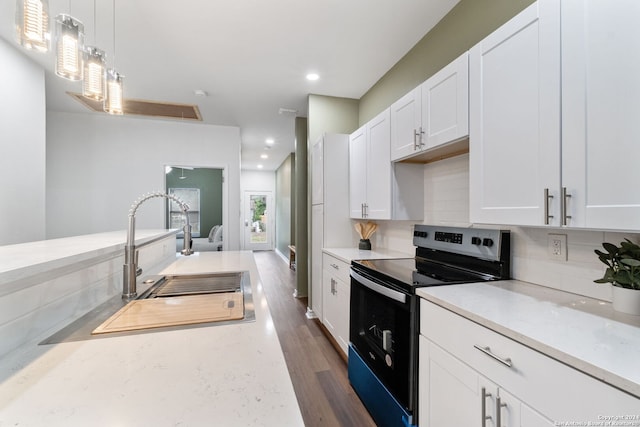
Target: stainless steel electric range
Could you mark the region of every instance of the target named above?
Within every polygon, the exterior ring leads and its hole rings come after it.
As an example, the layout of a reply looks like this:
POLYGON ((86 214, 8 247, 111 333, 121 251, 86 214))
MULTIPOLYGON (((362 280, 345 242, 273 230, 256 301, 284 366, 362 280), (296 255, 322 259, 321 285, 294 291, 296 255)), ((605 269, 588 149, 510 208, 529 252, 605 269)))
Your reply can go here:
MULTIPOLYGON (((418 398, 418 348, 419 302, 415 290, 420 287, 449 285, 478 282, 481 287, 483 282, 510 278, 510 232, 504 230, 414 225, 413 242, 416 249, 415 258, 353 261, 351 267, 350 334, 348 373, 351 384, 379 426, 415 426, 418 422, 417 404, 418 398)), ((441 328, 447 325, 432 325, 441 328)))

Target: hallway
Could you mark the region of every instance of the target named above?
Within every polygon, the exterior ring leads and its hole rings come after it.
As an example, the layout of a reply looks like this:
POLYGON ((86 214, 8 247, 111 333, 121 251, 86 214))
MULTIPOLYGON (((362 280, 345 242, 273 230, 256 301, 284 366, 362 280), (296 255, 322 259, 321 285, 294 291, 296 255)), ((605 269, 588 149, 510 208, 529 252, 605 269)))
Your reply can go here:
POLYGON ((278 335, 306 427, 327 426, 376 426, 348 382, 346 364, 323 333, 316 320, 308 320, 305 315, 307 304, 307 298, 297 299, 293 297, 295 285, 296 273, 288 268, 288 264, 273 251, 253 252, 278 335))

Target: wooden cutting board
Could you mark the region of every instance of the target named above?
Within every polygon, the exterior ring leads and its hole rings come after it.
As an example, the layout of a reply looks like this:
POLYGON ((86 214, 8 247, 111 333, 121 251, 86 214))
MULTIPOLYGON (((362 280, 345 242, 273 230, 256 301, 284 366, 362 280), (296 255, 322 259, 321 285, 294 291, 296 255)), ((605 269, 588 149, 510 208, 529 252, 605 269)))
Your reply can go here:
POLYGON ((233 293, 225 293, 159 298, 132 301, 117 312, 92 332, 94 334, 145 329, 181 325, 240 319, 244 318, 243 295, 240 291, 233 293))

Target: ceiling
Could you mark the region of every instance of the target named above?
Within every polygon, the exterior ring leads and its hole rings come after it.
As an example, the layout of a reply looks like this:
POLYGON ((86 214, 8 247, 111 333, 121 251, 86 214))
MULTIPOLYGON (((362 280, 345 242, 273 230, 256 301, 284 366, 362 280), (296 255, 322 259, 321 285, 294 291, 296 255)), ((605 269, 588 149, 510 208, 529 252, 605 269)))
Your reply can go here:
MULTIPOLYGON (((85 23, 86 45, 95 45, 106 51, 108 64, 112 67, 115 47, 115 68, 124 75, 125 97, 175 103, 197 104, 205 124, 238 126, 241 130, 243 169, 257 169, 261 163, 264 170, 275 170, 294 149, 294 118, 307 116, 307 97, 309 93, 359 99, 441 19, 460 0, 390 0, 373 2, 369 0, 190 0, 178 2, 166 0, 49 0, 50 16, 66 12, 85 23), (305 77, 310 71, 320 75, 318 81, 308 81, 305 77), (268 137, 275 142, 270 149, 265 149, 268 137), (196 96, 195 90, 205 91, 207 96, 196 96), (298 111, 280 113, 281 108, 298 111), (269 159, 261 159, 260 154, 267 154, 269 159)), ((39 54, 22 50, 46 68, 47 109, 93 114, 65 92, 81 92, 80 83, 72 83, 53 75, 53 53, 39 54)), ((16 0, 0 0, 0 36, 14 45, 14 21, 16 0)))

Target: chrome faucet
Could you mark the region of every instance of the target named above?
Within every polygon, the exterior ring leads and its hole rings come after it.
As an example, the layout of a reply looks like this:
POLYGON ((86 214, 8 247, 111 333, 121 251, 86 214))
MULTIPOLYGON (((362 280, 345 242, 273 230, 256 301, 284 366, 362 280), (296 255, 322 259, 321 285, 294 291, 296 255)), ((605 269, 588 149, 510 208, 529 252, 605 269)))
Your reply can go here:
POLYGON ((141 274, 142 270, 138 268, 138 248, 145 245, 135 245, 135 215, 137 210, 142 203, 152 198, 161 197, 175 201, 180 207, 185 217, 184 234, 184 244, 181 253, 184 255, 190 255, 194 252, 191 248, 191 227, 188 212, 189 206, 184 202, 175 196, 158 191, 146 194, 137 199, 132 205, 128 214, 128 221, 127 238, 125 248, 125 262, 123 266, 123 288, 122 299, 129 300, 137 297, 136 280, 137 276, 141 274))

